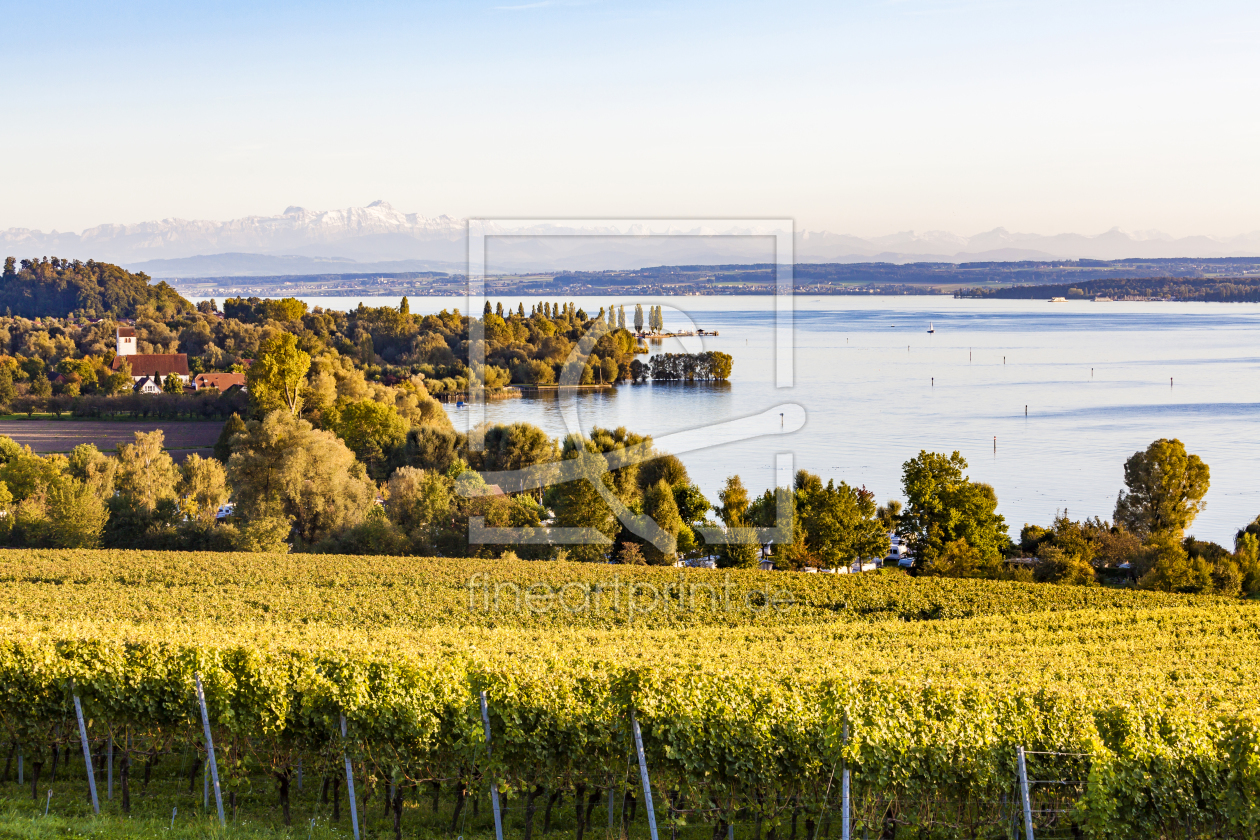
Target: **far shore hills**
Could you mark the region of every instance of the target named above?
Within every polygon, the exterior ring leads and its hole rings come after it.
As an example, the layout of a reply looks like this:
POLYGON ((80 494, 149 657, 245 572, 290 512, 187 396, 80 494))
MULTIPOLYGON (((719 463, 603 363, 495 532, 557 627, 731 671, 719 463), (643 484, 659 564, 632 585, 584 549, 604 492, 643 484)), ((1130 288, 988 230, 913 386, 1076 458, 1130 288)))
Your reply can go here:
MULTIPOLYGON (((797 264, 793 267, 792 290, 799 295, 938 295, 1016 299, 1063 297, 1068 299, 1177 300, 1260 302, 1260 258, 1241 258, 1030 261, 958 263, 865 263, 797 264)), ((603 271, 571 271, 488 275, 484 287, 487 297, 536 297, 598 295, 743 295, 776 294, 778 279, 773 263, 739 265, 686 265, 603 271)), ((168 278, 168 282, 186 296, 203 298, 313 296, 460 296, 467 292, 467 279, 462 273, 431 271, 313 274, 168 278)))

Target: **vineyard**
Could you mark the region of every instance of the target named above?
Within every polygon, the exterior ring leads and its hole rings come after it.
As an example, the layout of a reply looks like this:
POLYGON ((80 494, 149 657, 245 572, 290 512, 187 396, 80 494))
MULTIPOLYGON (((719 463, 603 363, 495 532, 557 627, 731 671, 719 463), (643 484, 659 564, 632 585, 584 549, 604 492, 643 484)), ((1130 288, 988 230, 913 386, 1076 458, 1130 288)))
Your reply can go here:
POLYGON ((218 825, 196 683, 200 675, 227 822, 306 835, 352 832, 348 781, 354 779, 354 820, 367 836, 494 836, 490 789, 499 790, 508 837, 648 835, 650 828, 631 721, 638 722, 658 833, 688 840, 805 840, 842 837, 840 779, 851 778, 852 837, 1012 837, 1022 824, 1016 780, 1017 749, 1026 748, 1037 837, 1252 837, 1260 821, 1260 608, 1247 602, 1091 588, 976 581, 911 579, 896 573, 844 577, 512 561, 114 552, 11 551, 0 559, 0 736, 7 744, 0 819, 91 815, 82 737, 86 734, 103 815, 180 813, 181 825, 218 825))

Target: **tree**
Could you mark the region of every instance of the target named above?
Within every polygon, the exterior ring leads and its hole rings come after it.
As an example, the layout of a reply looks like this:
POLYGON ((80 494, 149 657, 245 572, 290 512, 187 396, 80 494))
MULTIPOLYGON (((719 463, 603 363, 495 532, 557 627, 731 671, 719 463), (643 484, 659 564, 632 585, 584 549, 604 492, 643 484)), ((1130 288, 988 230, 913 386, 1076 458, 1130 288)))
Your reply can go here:
POLYGON ((36 376, 32 377, 29 388, 30 394, 36 397, 45 398, 51 396, 52 392, 51 384, 45 374, 41 371, 36 376))
POLYGON ((191 518, 207 524, 213 522, 217 512, 229 496, 227 487, 225 470, 221 462, 215 459, 203 459, 195 453, 188 456, 180 467, 180 479, 177 489, 182 511, 191 518))
POLYGON ((758 537, 752 531, 747 516, 750 505, 749 495, 739 476, 735 475, 728 478, 719 498, 722 504, 713 508, 726 526, 728 542, 718 548, 718 565, 725 568, 758 568, 760 545, 758 537))
POLYGON ((400 303, 399 309, 399 313, 405 315, 410 315, 409 302, 407 296, 403 296, 400 303))
POLYGON ((460 457, 460 453, 465 444, 464 436, 454 431, 430 426, 412 427, 407 433, 403 447, 397 452, 395 459, 399 466, 407 466, 436 471, 443 474, 447 473, 460 457))
POLYGON ((99 548, 108 515, 104 499, 96 488, 85 482, 76 480, 68 476, 63 476, 49 487, 45 504, 47 515, 47 546, 59 548, 99 548))
POLYGON ((14 399, 16 395, 12 372, 8 366, 0 367, 0 410, 7 411, 10 404, 14 399))
POLYGON ((797 474, 795 482, 795 517, 797 539, 803 541, 808 555, 824 568, 838 568, 866 558, 882 558, 888 551, 888 537, 883 523, 877 517, 873 495, 864 489, 855 489, 842 482, 838 487, 831 480, 824 487, 818 477, 801 470, 797 474))
POLYGON ((225 423, 214 446, 214 457, 222 463, 226 464, 232 452, 232 442, 235 436, 246 430, 246 424, 235 411, 225 423))
POLYGON ((117 459, 108 457, 99 451, 95 445, 88 443, 76 445, 68 457, 68 475, 87 484, 101 499, 107 499, 114 495, 118 463, 117 459))
POLYGON ((412 542, 413 550, 432 550, 438 544, 438 533, 449 517, 452 507, 453 481, 436 470, 424 470, 413 467, 402 467, 394 472, 388 483, 388 512, 391 520, 408 535, 412 542))
POLYGON ((644 317, 643 309, 641 304, 636 304, 634 316, 634 328, 636 333, 642 333, 644 325, 644 317))
POLYGON ((162 499, 175 499, 178 471, 171 456, 164 450, 164 432, 160 429, 149 433, 135 432, 133 444, 125 444, 118 447, 118 468, 116 480, 121 495, 132 498, 144 509, 152 511, 162 499))
POLYGON ((1148 562, 1149 570, 1139 579, 1138 586, 1142 588, 1182 593, 1199 593, 1212 591, 1213 585, 1211 564, 1203 557, 1192 557, 1169 531, 1159 531, 1154 533, 1148 544, 1152 560, 1148 562))
POLYGON ((899 501, 894 499, 889 501, 886 505, 880 506, 877 510, 876 515, 887 532, 891 532, 895 531, 900 520, 903 508, 903 504, 899 501))
POLYGON ((479 455, 480 469, 487 472, 514 471, 545 463, 555 462, 560 459, 560 451, 555 440, 546 434, 541 428, 525 422, 517 422, 506 425, 494 425, 486 429, 483 438, 483 448, 479 455))
POLYGON ((688 484, 689 478, 686 468, 680 459, 673 455, 665 454, 643 462, 639 466, 637 478, 640 486, 644 491, 658 482, 663 480, 672 488, 688 484))
POLYGON ((727 478, 724 488, 718 495, 722 505, 713 507, 715 511, 727 527, 739 527, 743 525, 750 502, 748 493, 739 476, 735 475, 727 478))
POLYGON ((228 463, 227 476, 235 497, 237 514, 248 520, 264 517, 281 517, 292 521, 295 532, 305 543, 310 544, 362 522, 376 495, 376 488, 350 449, 333 433, 314 429, 309 422, 295 417, 285 409, 270 412, 262 421, 249 421, 228 463))
POLYGON ((1114 517, 1116 523, 1144 537, 1167 534, 1179 540, 1187 527, 1206 506, 1202 500, 1209 487, 1209 467, 1197 455, 1189 454, 1179 439, 1160 439, 1153 442, 1145 451, 1136 453, 1125 462, 1124 471, 1128 492, 1122 491, 1118 495, 1114 517))
POLYGON ((662 478, 644 492, 643 507, 644 514, 651 518, 661 529, 670 535, 672 546, 663 550, 650 543, 644 544, 643 549, 647 562, 653 565, 666 565, 673 562, 678 546, 678 537, 686 526, 682 520, 670 486, 662 478))
POLYGON ((163 392, 169 394, 183 394, 184 390, 182 379, 177 375, 172 373, 167 376, 163 382, 162 387, 163 392))
MULTIPOLYGON (((578 479, 553 486, 547 492, 547 502, 555 514, 555 526, 569 528, 588 528, 598 532, 610 541, 620 531, 620 525, 613 511, 590 482, 601 482, 607 489, 612 490, 612 480, 607 469, 607 462, 603 455, 593 452, 594 446, 588 445, 565 449, 564 459, 577 461, 578 479)), ((605 544, 573 544, 568 553, 574 560, 603 561, 608 548, 605 544)))
POLYGON ((969 544, 966 539, 960 538, 944 544, 939 550, 932 552, 929 558, 923 562, 923 573, 936 576, 963 578, 994 577, 1000 570, 1000 558, 990 554, 986 554, 969 544))
POLYGON ((260 412, 268 413, 284 406, 295 417, 301 409, 301 393, 305 376, 310 367, 311 360, 310 355, 298 348, 296 337, 289 333, 279 333, 260 343, 258 355, 246 372, 247 386, 251 399, 260 412))
POLYGON ((711 508, 711 504, 695 484, 687 483, 674 486, 673 490, 676 504, 681 518, 689 526, 702 522, 711 508))
MULTIPOLYGON (((1004 518, 996 513, 997 498, 992 486, 971 481, 962 473, 968 462, 956 451, 950 456, 922 451, 919 455, 903 465, 903 491, 908 503, 898 525, 898 533, 907 540, 914 555, 930 568, 945 551, 946 546, 961 539, 979 554, 985 565, 996 563, 1010 542, 1004 518)), ((969 555, 964 555, 960 545, 951 550, 955 556, 949 562, 970 562, 969 555)))
POLYGON ((385 466, 388 455, 404 443, 409 426, 393 406, 384 404, 371 399, 365 399, 343 406, 332 429, 368 468, 375 478, 385 479, 385 466))
POLYGON ((1033 571, 1034 581, 1070 585, 1080 585, 1091 586, 1098 584, 1093 566, 1078 554, 1070 553, 1056 546, 1046 546, 1040 553, 1033 571))

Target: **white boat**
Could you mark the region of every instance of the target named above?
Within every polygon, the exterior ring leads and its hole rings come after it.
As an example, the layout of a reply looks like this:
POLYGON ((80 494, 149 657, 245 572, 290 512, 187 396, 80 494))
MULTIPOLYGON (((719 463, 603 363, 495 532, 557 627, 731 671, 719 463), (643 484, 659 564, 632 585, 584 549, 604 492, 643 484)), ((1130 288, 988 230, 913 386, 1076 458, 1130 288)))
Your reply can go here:
POLYGON ((1055 303, 1067 302, 1067 297, 1052 297, 1048 302, 1055 303))
POLYGON ((934 327, 932 323, 933 322, 929 322, 929 328, 927 332, 929 334, 933 334, 934 332, 934 327))

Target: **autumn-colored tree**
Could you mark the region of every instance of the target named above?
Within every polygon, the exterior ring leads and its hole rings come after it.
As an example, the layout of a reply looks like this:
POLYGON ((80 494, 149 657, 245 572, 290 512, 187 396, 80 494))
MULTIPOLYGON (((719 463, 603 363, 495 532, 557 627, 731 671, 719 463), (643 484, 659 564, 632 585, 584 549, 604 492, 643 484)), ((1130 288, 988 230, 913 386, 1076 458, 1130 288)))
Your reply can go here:
POLYGON ((260 412, 268 413, 282 407, 287 409, 291 415, 297 415, 301 408, 303 382, 311 363, 310 355, 297 347, 297 338, 289 333, 279 333, 260 343, 258 355, 246 372, 247 386, 251 399, 260 412))

